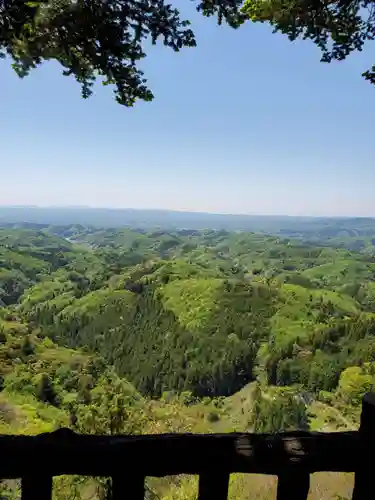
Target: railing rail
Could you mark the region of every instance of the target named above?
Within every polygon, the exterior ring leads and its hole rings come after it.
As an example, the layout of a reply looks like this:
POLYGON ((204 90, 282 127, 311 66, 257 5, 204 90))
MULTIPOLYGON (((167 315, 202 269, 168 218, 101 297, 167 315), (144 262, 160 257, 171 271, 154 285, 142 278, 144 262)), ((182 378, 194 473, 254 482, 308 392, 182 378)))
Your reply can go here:
POLYGON ((202 435, 184 434, 171 434, 136 436, 109 436, 79 435, 67 429, 37 436, 0 436, 0 479, 22 478, 22 500, 52 500, 52 477, 60 475, 108 476, 113 478, 112 500, 128 499, 135 500, 144 499, 145 489, 144 484, 146 476, 163 476, 179 474, 199 474, 199 500, 227 500, 230 473, 258 473, 278 476, 277 500, 306 500, 309 490, 310 474, 318 471, 355 472, 354 500, 368 500, 375 497, 372 487, 373 456, 375 452, 375 393, 369 393, 364 398, 359 431, 330 433, 293 432, 276 434, 245 434, 239 433, 202 435))

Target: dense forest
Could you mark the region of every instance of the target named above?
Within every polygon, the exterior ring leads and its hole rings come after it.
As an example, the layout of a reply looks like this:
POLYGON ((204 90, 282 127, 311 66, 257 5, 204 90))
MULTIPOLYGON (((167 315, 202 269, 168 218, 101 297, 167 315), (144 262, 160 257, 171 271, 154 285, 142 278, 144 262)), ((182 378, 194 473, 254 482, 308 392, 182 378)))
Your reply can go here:
MULTIPOLYGON (((308 235, 309 228, 286 236, 219 229, 139 229, 9 222, 0 225, 0 433, 37 433, 67 425, 79 431, 108 433, 182 431, 202 432, 240 430, 267 432, 290 429, 349 430, 357 426, 362 394, 372 388, 375 378, 375 255, 375 230, 355 229, 352 221, 335 233, 333 228, 326 237, 308 235)), ((167 481, 148 481, 149 498, 194 498, 191 477, 167 481)), ((67 488, 74 488, 82 498, 99 498, 108 486, 105 481, 61 477, 56 484, 56 498, 66 498, 67 488)), ((237 478, 231 486, 231 498, 243 498, 247 483, 237 478)), ((16 498, 18 484, 3 483, 2 498, 16 498)))

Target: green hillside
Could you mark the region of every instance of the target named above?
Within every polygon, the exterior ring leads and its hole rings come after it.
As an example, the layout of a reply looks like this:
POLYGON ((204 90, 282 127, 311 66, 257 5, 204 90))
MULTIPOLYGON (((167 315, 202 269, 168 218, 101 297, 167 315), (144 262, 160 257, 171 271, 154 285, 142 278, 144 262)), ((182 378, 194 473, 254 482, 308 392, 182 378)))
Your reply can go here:
MULTIPOLYGON (((0 228, 0 433, 35 433, 66 426, 89 433, 186 431, 201 432, 243 430, 267 432, 290 429, 335 430, 354 429, 358 424, 361 396, 373 387, 375 376, 375 296, 374 263, 371 256, 341 248, 319 246, 261 234, 206 230, 147 231, 124 229, 100 229, 77 226, 0 228)), ((190 478, 149 482, 150 497, 193 499, 196 483, 190 478)), ((57 498, 66 498, 67 488, 75 487, 82 498, 97 498, 93 492, 96 487, 105 488, 105 483, 63 477, 56 486, 57 498)), ((243 498, 250 489, 268 494, 274 486, 235 476, 231 485, 231 499, 243 498)), ((0 486, 11 499, 16 494, 17 484, 6 483, 0 486)), ((331 499, 316 486, 312 498, 331 499)), ((333 478, 326 476, 326 491, 333 491, 333 478)), ((346 496, 349 483, 345 480, 337 483, 346 496)))

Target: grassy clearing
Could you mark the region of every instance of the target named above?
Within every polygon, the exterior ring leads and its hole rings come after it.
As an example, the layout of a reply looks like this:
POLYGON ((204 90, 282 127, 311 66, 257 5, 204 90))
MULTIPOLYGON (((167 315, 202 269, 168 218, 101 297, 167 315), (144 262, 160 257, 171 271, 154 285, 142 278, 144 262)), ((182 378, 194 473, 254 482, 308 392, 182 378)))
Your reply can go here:
POLYGON ((211 318, 213 312, 217 307, 215 300, 217 292, 222 285, 222 280, 218 279, 191 279, 187 280, 177 280, 167 284, 162 289, 163 301, 165 308, 173 311, 181 324, 190 329, 195 330, 207 324, 211 318))

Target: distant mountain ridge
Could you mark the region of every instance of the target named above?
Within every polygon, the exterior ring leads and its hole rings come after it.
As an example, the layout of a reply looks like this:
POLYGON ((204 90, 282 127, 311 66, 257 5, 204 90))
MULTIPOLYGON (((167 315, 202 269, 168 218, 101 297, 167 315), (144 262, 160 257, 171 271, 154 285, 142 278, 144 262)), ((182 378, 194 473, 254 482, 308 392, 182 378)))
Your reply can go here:
POLYGON ((375 235, 375 218, 347 217, 318 217, 275 215, 218 214, 198 212, 181 212, 169 210, 154 209, 122 209, 73 207, 1 206, 0 211, 0 222, 13 223, 23 223, 57 225, 77 224, 100 227, 128 227, 146 229, 156 228, 171 229, 212 229, 234 231, 251 231, 295 236, 295 233, 309 233, 318 231, 335 232, 329 236, 334 236, 343 230, 355 230, 358 235, 375 235))

